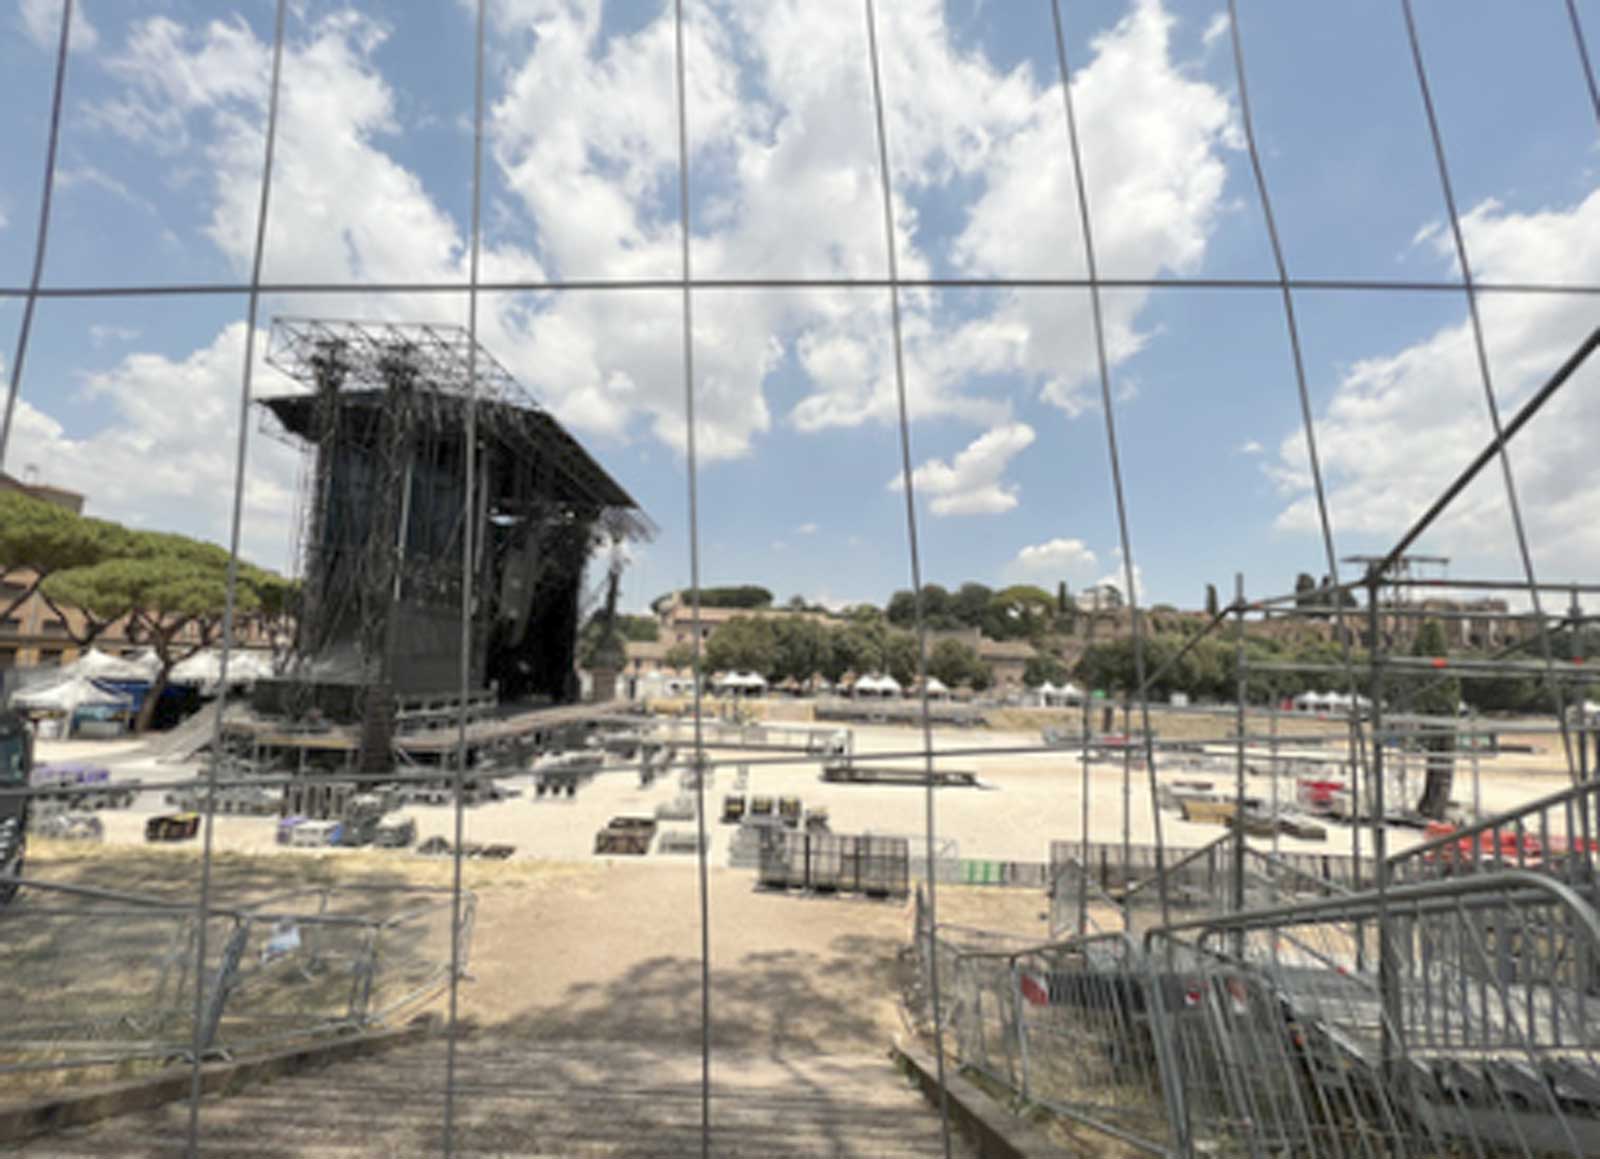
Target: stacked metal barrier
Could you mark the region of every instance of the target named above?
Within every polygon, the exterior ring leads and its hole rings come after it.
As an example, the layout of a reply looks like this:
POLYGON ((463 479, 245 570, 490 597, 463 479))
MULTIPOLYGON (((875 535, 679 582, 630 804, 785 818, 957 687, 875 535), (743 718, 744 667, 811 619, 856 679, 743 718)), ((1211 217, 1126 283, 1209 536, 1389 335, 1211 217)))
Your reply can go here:
POLYGON ((938 954, 945 1021, 958 1062, 1007 1087, 1018 1099, 1050 1109, 1158 1155, 1344 1156, 1577 1158, 1600 1153, 1600 917, 1582 894, 1548 874, 1505 869, 1174 922, 1134 939, 1124 933, 1094 934, 1029 948, 1002 947, 972 931, 930 930, 919 906, 916 956, 921 976, 938 954))
MULTIPOLYGON (((192 905, 182 901, 24 880, 17 897, 0 918, 0 998, 11 1015, 0 1027, 0 1072, 61 1068, 187 1056, 197 1040, 203 1053, 235 1053, 388 1022, 417 1008, 448 986, 451 960, 451 900, 447 894, 422 890, 309 889, 257 900, 247 907, 212 908, 207 934, 199 1035, 194 1024, 198 922, 192 905)), ((466 894, 459 934, 463 970, 471 937, 475 900, 466 894)))

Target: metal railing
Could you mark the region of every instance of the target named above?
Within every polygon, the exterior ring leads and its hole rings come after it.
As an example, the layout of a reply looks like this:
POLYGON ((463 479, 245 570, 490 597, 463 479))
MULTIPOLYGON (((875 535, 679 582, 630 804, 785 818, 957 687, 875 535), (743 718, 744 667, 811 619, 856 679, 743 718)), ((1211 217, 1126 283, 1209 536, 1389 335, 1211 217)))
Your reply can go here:
MULTIPOLYGON (((0 1073, 189 1058, 197 1041, 204 1056, 225 1055, 388 1024, 421 1008, 450 984, 451 900, 447 891, 315 887, 259 899, 246 906, 211 908, 205 933, 206 959, 196 981, 200 922, 188 901, 23 879, 16 898, 0 915, 0 1004, 9 1014, 0 1024, 0 1073), (195 985, 202 987, 197 1034, 195 985)), ((460 969, 465 972, 475 912, 475 897, 465 894, 458 936, 460 969)))
POLYGON ((1539 872, 1565 882, 1592 896, 1595 891, 1600 850, 1600 781, 1585 781, 1479 822, 1449 830, 1388 857, 1391 880, 1398 883, 1421 881, 1493 869, 1513 868, 1539 872))
POLYGON ((938 954, 943 1014, 957 1062, 1005 1087, 1017 1102, 1042 1106, 1154 1154, 1349 1157, 1465 1156, 1575 1159, 1600 1153, 1600 915, 1578 891, 1544 873, 1502 870, 1176 922, 1150 930, 1137 942, 1124 932, 1089 934, 1046 945, 1020 947, 970 931, 930 930, 918 908, 916 960, 922 974, 938 954))

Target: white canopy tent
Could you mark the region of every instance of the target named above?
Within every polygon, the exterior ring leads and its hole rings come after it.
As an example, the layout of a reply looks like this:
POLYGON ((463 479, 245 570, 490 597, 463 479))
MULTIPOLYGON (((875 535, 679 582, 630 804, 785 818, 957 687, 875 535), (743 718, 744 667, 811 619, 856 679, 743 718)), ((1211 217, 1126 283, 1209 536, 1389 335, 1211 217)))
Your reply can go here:
POLYGON ((151 662, 152 653, 147 652, 136 658, 130 659, 114 656, 92 646, 70 664, 62 668, 62 673, 90 680, 100 679, 122 681, 150 681, 158 669, 158 662, 151 662))
POLYGON ((767 689, 767 680, 757 673, 735 671, 721 674, 713 680, 713 686, 720 692, 749 695, 758 695, 767 689))
POLYGON ((133 700, 126 694, 104 688, 84 676, 69 675, 58 681, 17 692, 12 698, 12 706, 32 712, 59 713, 70 715, 84 707, 130 708, 133 700))
MULTIPOLYGON (((221 680, 221 650, 216 648, 206 648, 175 664, 169 676, 169 682, 173 684, 199 685, 204 689, 214 688, 221 680)), ((244 649, 235 649, 229 654, 228 674, 229 684, 244 684, 273 675, 273 665, 270 656, 244 649)))
POLYGON ((1031 697, 1034 703, 1043 707, 1057 707, 1081 704, 1084 698, 1084 692, 1070 681, 1058 686, 1048 680, 1031 691, 1031 697))
POLYGON ((882 675, 869 675, 859 678, 853 687, 853 693, 858 696, 892 697, 899 696, 903 688, 891 675, 882 675))

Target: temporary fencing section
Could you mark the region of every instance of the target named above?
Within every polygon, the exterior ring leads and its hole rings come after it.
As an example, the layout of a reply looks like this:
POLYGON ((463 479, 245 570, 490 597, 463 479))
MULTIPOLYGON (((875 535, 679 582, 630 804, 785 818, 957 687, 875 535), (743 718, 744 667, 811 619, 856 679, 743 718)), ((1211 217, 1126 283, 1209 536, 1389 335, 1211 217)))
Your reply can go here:
POLYGON ((763 836, 758 874, 759 884, 768 889, 799 889, 817 892, 850 892, 872 896, 905 897, 909 891, 910 842, 904 837, 862 836, 773 829, 763 836))
MULTIPOLYGON (((452 901, 446 891, 314 888, 258 899, 247 906, 211 908, 201 1001, 196 1004, 197 917, 187 901, 24 880, 14 901, 0 916, 0 1000, 12 1015, 0 1027, 0 1073, 189 1056, 198 1041, 202 1054, 235 1053, 389 1023, 422 1006, 450 983, 452 901)), ((459 967, 465 970, 476 902, 465 894, 459 935, 459 967)))
MULTIPOLYGON (((932 952, 938 954, 945 1021, 956 1060, 1008 1088, 1018 1100, 1060 1113, 1153 1153, 1165 1155, 1454 1156, 1580 1157, 1600 1153, 1600 916, 1576 890, 1547 876, 1513 869, 1170 923, 1135 939, 1124 933, 1093 934, 1024 949, 970 931, 930 930, 920 905, 914 955, 923 978, 932 952)), ((912 998, 926 1015, 925 983, 912 998)))

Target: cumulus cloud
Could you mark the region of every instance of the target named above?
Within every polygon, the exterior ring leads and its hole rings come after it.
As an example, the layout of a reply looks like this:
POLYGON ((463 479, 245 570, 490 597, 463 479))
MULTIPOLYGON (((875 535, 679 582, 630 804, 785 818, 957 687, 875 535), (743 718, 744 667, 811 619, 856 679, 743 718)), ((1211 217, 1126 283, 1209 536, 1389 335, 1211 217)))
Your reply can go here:
MULTIPOLYGON (((63 0, 19 0, 20 17, 26 33, 39 48, 56 51, 59 44, 63 0)), ((86 11, 83 0, 79 0, 74 6, 70 42, 73 51, 91 51, 98 46, 99 36, 86 11)))
MULTIPOLYGON (((1127 589, 1127 576, 1124 568, 1120 561, 1120 549, 1113 553, 1119 558, 1118 566, 1112 571, 1096 580, 1092 586, 1098 588, 1110 587, 1119 592, 1125 601, 1130 599, 1127 589)), ((1141 567, 1135 563, 1133 570, 1133 582, 1138 598, 1143 598, 1146 590, 1141 567)))
MULTIPOLYGON (((861 10, 854 4, 713 1, 692 7, 687 37, 696 273, 705 276, 881 277, 886 259, 861 10)), ((492 233, 482 259, 488 280, 675 276, 679 271, 671 6, 620 36, 603 29, 596 6, 568 0, 502 0, 493 7, 497 41, 507 47, 490 105, 491 157, 512 227, 492 233)), ((936 242, 956 269, 975 276, 1080 273, 1082 260, 1058 83, 1026 65, 1003 71, 977 47, 959 43, 940 0, 908 0, 880 11, 901 273, 912 278, 933 272, 936 242), (917 200, 937 196, 950 204, 953 241, 926 232, 917 200)), ((394 80, 379 67, 387 26, 348 9, 297 22, 288 43, 265 272, 270 281, 448 281, 466 276, 466 230, 393 148, 403 127, 394 80)), ((1227 99, 1172 57, 1169 16, 1157 0, 1133 0, 1126 15, 1088 45, 1075 85, 1104 273, 1134 277, 1195 267, 1219 210, 1232 121, 1227 99)), ((805 433, 896 419, 897 404, 884 295, 820 291, 700 295, 696 329, 697 450, 704 460, 745 456, 776 420, 805 433), (781 366, 800 371, 777 411, 768 386, 781 366)), ((115 89, 87 108, 90 123, 160 156, 202 196, 206 237, 241 274, 252 258, 269 48, 241 19, 189 24, 157 16, 138 21, 105 64, 115 89)), ((485 297, 480 324, 483 343, 565 422, 583 433, 684 445, 679 304, 670 294, 566 293, 485 297)), ((904 294, 908 403, 914 420, 938 416, 1018 434, 996 381, 1031 390, 1072 414, 1082 409, 1093 372, 1086 298, 1072 293, 989 294, 956 309, 933 294, 904 294)), ((936 514, 1003 510, 1015 504, 1015 489, 980 469, 1007 446, 986 434, 950 463, 924 464, 936 514)), ((458 309, 432 296, 345 296, 341 314, 434 322, 458 309)), ((1121 362, 1147 340, 1136 324, 1145 296, 1129 291, 1106 299, 1110 357, 1121 362)), ((226 398, 238 370, 201 352, 226 398)), ((283 311, 325 312, 326 301, 309 296, 274 302, 283 311)), ((23 14, 52 5, 26 0, 23 14)))
MULTIPOLYGON (((1317 420, 1318 443, 1336 529, 1385 537, 1398 535, 1489 440, 1491 432, 1469 321, 1464 317, 1403 348, 1371 355, 1350 365, 1317 420)), ((1561 575, 1585 574, 1600 566, 1600 531, 1591 514, 1600 508, 1600 483, 1593 469, 1592 434, 1600 425, 1600 368, 1591 360, 1511 446, 1511 458, 1537 564, 1561 575)), ((1600 190, 1569 206, 1519 214, 1487 201, 1467 214, 1462 222, 1475 272, 1485 280, 1591 283, 1600 277, 1600 190)), ((1594 325, 1593 305, 1580 296, 1504 295, 1484 295, 1479 304, 1503 419, 1555 370, 1594 325)), ((1424 547, 1455 556, 1459 573, 1515 562, 1510 518, 1497 464, 1457 500, 1424 547)), ((1289 500, 1276 519, 1279 528, 1306 532, 1318 527, 1302 436, 1297 432, 1281 441, 1276 459, 1266 465, 1289 500)), ((1445 235, 1433 239, 1435 255, 1453 262, 1451 240, 1445 235)))
MULTIPOLYGON (((38 465, 48 481, 85 493, 93 515, 226 542, 231 515, 238 394, 246 338, 243 322, 226 327, 212 343, 180 361, 153 354, 132 354, 107 371, 89 375, 83 384, 88 397, 100 405, 109 420, 92 434, 76 437, 25 397, 18 401, 12 447, 18 460, 38 465)), ((277 441, 257 439, 252 446, 252 462, 245 495, 245 555, 271 565, 280 562, 289 537, 299 457, 277 441)))
POLYGON ((1015 574, 1036 577, 1050 576, 1067 577, 1079 577, 1090 572, 1099 565, 1097 556, 1081 539, 1058 537, 1041 543, 1022 547, 1013 561, 1011 571, 1015 574))
MULTIPOLYGON (((918 494, 930 502, 930 509, 936 515, 997 514, 1010 510, 1018 505, 1018 487, 1004 483, 1001 477, 1012 459, 1035 441, 1035 433, 1029 425, 1018 422, 994 429, 980 436, 948 462, 934 458, 914 469, 912 479, 918 494)), ((897 476, 888 483, 890 491, 904 491, 904 477, 897 476)))

